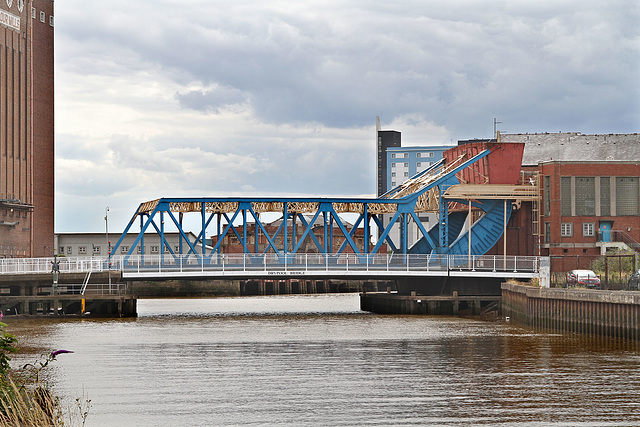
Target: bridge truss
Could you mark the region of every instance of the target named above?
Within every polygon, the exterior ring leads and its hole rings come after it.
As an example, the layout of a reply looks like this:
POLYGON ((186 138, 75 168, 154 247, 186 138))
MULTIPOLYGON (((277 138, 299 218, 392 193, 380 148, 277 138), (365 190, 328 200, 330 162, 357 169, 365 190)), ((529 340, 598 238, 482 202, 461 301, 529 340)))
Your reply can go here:
POLYGON ((311 251, 321 254, 338 254, 374 255, 382 251, 405 255, 418 254, 482 255, 497 242, 508 220, 513 202, 535 196, 520 186, 494 186, 477 188, 461 183, 455 175, 493 153, 494 147, 475 153, 466 151, 451 161, 442 160, 380 197, 371 199, 357 198, 164 198, 141 203, 109 255, 115 254, 135 223, 139 222, 140 228, 125 257, 125 261, 135 253, 144 257, 144 235, 154 231, 160 238, 159 254, 162 259, 166 256, 175 260, 193 255, 205 262, 208 257, 219 256, 223 251, 223 239, 233 235, 242 249, 242 253, 287 255, 308 251, 311 242, 311 251), (424 212, 437 213, 438 223, 430 230, 425 229, 417 214, 424 212), (198 216, 199 230, 194 232, 194 240, 183 227, 187 215, 198 216), (170 223, 179 233, 179 245, 173 247, 166 239, 165 223, 170 223), (277 214, 283 219, 275 231, 261 220, 266 213, 277 214), (420 239, 409 248, 408 225, 411 221, 418 227, 420 239), (352 225, 342 218, 343 213, 357 218, 352 225), (391 229, 400 227, 395 242, 391 235, 391 229), (472 224, 472 210, 480 214, 478 220, 472 224), (212 236, 212 243, 207 245, 207 236, 212 236), (466 223, 468 234, 461 233, 466 223), (337 250, 333 244, 340 238, 337 250), (448 211, 453 207, 457 207, 453 213, 448 211), (360 232, 363 238, 355 239, 360 232), (378 240, 372 241, 374 234, 378 240))

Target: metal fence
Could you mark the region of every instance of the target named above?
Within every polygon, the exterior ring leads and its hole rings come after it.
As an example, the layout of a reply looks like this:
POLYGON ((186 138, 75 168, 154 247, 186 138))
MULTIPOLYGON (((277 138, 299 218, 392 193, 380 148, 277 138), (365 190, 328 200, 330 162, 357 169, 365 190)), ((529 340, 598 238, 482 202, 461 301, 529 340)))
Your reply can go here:
POLYGON ((52 273, 54 266, 54 262, 57 262, 60 273, 74 273, 99 272, 108 270, 108 259, 103 257, 59 257, 54 260, 54 258, 4 258, 0 259, 0 274, 39 274, 52 273))
POLYGON ((38 290, 39 293, 55 295, 76 295, 95 296, 118 295, 125 295, 127 290, 127 285, 123 283, 113 283, 111 284, 84 284, 80 285, 76 284, 65 284, 54 287, 53 286, 41 287, 38 290))

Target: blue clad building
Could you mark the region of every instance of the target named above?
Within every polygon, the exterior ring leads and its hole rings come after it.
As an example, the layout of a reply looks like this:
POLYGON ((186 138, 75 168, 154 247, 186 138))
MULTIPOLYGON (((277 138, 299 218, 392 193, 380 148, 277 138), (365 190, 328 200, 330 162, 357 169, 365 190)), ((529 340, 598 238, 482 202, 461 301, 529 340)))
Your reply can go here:
POLYGON ((391 190, 416 174, 426 169, 434 163, 443 158, 443 152, 455 145, 441 145, 439 146, 420 146, 398 147, 388 147, 386 150, 386 167, 387 189, 391 190))

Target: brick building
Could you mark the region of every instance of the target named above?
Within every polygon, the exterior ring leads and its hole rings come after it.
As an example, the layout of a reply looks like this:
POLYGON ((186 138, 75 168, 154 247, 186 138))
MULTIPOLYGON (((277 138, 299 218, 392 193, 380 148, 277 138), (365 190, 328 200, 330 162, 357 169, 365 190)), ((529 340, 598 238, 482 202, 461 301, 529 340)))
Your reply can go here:
POLYGON ((34 0, 30 2, 15 0, 0 2, 0 257, 30 257, 51 256, 54 252, 54 57, 53 0, 34 0))
POLYGON ((640 134, 585 135, 578 133, 546 133, 541 134, 511 134, 501 135, 501 140, 507 142, 523 142, 525 146, 523 158, 523 179, 539 185, 541 198, 538 204, 523 202, 521 207, 510 219, 507 231, 507 245, 509 254, 552 256, 552 270, 565 271, 575 268, 590 268, 589 263, 612 247, 640 249, 640 134))

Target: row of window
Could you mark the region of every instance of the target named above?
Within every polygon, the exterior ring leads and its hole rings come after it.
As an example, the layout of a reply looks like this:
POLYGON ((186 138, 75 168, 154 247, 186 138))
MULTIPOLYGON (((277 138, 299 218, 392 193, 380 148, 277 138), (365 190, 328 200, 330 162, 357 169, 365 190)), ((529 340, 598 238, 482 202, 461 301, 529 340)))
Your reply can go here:
MULTIPOLYGON (((45 23, 46 21, 46 13, 42 10, 39 15, 41 23, 45 23)), ((32 18, 35 19, 37 18, 37 12, 35 7, 32 7, 32 18)), ((51 14, 49 17, 49 24, 52 28, 54 25, 54 18, 51 14)))
MULTIPOLYGON (((640 177, 568 177, 560 177, 560 208, 562 216, 631 216, 640 214, 640 177)), ((545 216, 549 216, 551 209, 551 176, 545 176, 543 181, 544 191, 544 198, 543 203, 545 216)))
MULTIPOLYGON (((594 237, 596 232, 595 223, 591 222, 582 223, 582 237, 594 237)), ((561 223, 560 233, 561 237, 573 237, 574 233, 574 224, 570 222, 561 223)), ((545 243, 551 243, 551 223, 546 221, 545 226, 545 243)))
MULTIPOLYGON (((73 246, 66 246, 68 247, 61 246, 59 250, 59 254, 73 255, 73 246)), ((158 254, 159 252, 159 246, 155 245, 150 245, 148 253, 145 249, 145 253, 158 254)), ((101 245, 92 245, 92 255, 101 255, 101 245)), ((88 246, 77 246, 78 255, 87 255, 88 246)), ((128 246, 120 246, 120 253, 125 254, 129 251, 130 247, 128 246)), ((139 255, 142 251, 140 246, 137 246, 137 252, 139 255)), ((179 252, 179 246, 175 246, 174 249, 175 252, 179 252)))
MULTIPOLYGON (((391 158, 398 158, 396 157, 408 158, 410 154, 406 153, 392 153, 391 156, 391 158), (401 154, 401 156, 398 155, 401 154)), ((427 153, 418 153, 417 152, 416 157, 420 158, 425 157, 434 157, 434 153, 433 152, 429 152, 427 153)))

